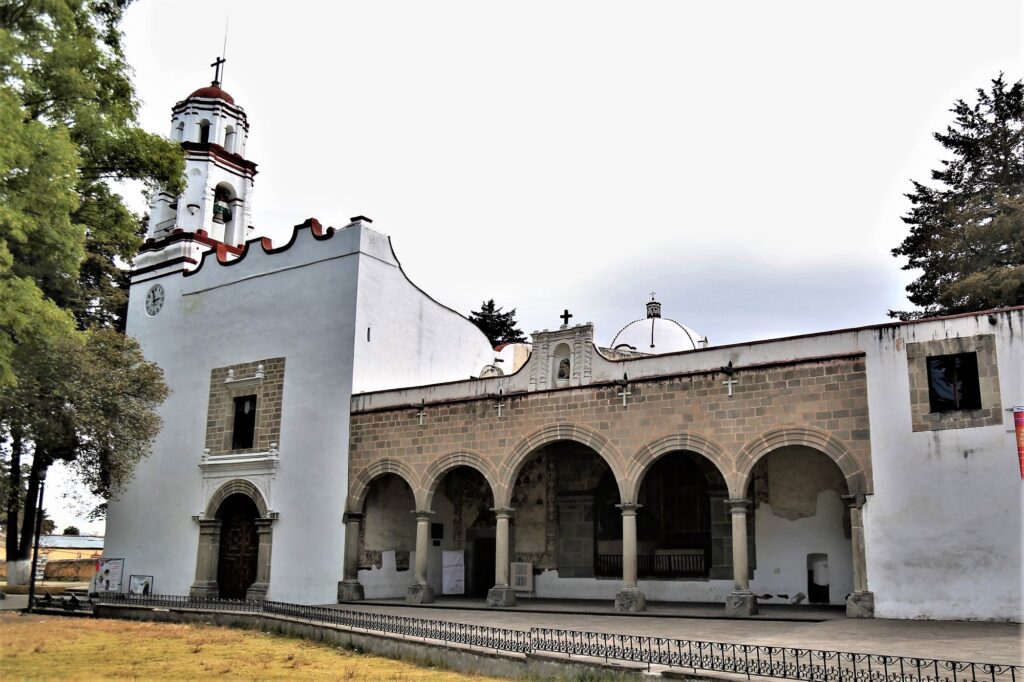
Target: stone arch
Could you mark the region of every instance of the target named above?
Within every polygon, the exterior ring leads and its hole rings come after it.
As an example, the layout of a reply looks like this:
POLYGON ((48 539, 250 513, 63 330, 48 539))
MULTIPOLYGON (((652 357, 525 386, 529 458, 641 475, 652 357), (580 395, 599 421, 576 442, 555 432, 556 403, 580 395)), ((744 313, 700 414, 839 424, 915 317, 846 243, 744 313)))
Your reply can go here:
POLYGON ((725 449, 715 442, 699 434, 691 433, 677 433, 661 437, 642 446, 632 457, 625 479, 625 503, 636 503, 644 476, 651 466, 664 455, 676 451, 688 451, 701 455, 715 467, 724 480, 729 481, 732 467, 725 449))
POLYGON ((737 456, 732 476, 727 478, 730 488, 730 494, 735 498, 745 498, 753 468, 762 457, 782 447, 799 445, 814 449, 829 457, 838 466, 847 482, 849 494, 861 494, 870 493, 866 474, 861 464, 845 444, 829 432, 806 426, 784 426, 763 433, 747 443, 737 456))
POLYGON ((397 475, 408 485, 413 494, 418 508, 422 508, 423 498, 418 478, 412 470, 403 462, 392 459, 382 459, 374 462, 359 472, 350 483, 349 488, 347 511, 355 513, 360 513, 373 480, 385 474, 390 473, 397 475))
POLYGON ((494 489, 496 507, 509 507, 511 503, 511 494, 519 471, 526 460, 537 450, 546 444, 558 441, 573 441, 584 445, 594 450, 608 465, 614 475, 619 489, 620 499, 624 498, 624 476, 622 468, 623 458, 616 448, 601 434, 584 426, 566 423, 550 425, 537 430, 518 441, 510 453, 503 460, 497 474, 497 484, 494 489))
POLYGON ((242 494, 248 496, 255 504, 259 512, 260 518, 268 518, 269 511, 263 494, 255 484, 245 479, 233 479, 220 486, 214 493, 207 504, 204 514, 205 519, 214 519, 221 504, 232 494, 242 494))
POLYGON ((474 469, 483 476, 491 490, 492 497, 495 493, 498 473, 494 466, 477 453, 467 450, 463 450, 450 453, 432 462, 425 472, 422 479, 423 509, 432 509, 433 499, 437 487, 448 472, 457 467, 464 466, 474 469))

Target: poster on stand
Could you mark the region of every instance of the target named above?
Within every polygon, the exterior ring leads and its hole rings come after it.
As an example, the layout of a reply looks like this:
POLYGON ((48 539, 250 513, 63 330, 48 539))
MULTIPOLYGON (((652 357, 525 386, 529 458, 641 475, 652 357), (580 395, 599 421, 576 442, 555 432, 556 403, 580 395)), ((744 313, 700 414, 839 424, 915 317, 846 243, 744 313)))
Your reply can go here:
POLYGON ((91 592, 119 592, 121 588, 124 564, 124 558, 99 558, 96 563, 96 572, 93 579, 91 592))

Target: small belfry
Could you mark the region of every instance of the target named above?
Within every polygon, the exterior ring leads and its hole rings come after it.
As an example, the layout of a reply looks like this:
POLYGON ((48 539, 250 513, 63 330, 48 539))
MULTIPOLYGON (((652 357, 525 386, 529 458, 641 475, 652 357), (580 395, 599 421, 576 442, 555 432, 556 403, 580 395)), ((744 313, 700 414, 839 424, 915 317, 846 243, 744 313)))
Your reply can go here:
POLYGON ((249 124, 244 109, 236 104, 233 97, 221 88, 222 69, 226 60, 218 57, 211 66, 215 71, 210 85, 196 90, 172 107, 171 137, 180 143, 186 155, 186 188, 179 197, 160 191, 151 203, 148 237, 158 241, 177 233, 192 233, 210 241, 222 243, 231 248, 240 247, 253 234, 251 203, 256 164, 245 158, 249 124))

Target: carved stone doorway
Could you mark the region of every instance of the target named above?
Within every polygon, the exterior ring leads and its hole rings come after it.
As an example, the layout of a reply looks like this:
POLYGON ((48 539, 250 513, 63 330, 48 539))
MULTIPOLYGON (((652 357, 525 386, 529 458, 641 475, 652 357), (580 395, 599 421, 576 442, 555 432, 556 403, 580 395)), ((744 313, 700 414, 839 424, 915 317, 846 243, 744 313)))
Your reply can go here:
POLYGON ((221 522, 221 539, 219 549, 217 575, 218 594, 220 598, 245 600, 250 587, 256 582, 259 550, 259 540, 256 521, 259 516, 259 512, 254 502, 245 494, 232 494, 220 505, 216 516, 221 522))

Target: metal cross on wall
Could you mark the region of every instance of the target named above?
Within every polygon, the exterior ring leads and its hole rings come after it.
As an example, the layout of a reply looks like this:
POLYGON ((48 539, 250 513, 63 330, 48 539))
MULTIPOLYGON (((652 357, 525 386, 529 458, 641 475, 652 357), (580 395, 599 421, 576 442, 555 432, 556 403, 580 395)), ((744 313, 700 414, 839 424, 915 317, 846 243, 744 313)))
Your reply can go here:
POLYGON ((563 313, 560 317, 563 321, 563 326, 567 326, 569 322, 569 319, 573 317, 566 308, 563 313))
POLYGON ((628 380, 628 374, 624 373, 622 380, 614 382, 621 386, 621 390, 616 394, 622 398, 623 403, 622 405, 625 409, 627 406, 627 398, 633 394, 629 391, 628 380))
POLYGON ((722 382, 728 389, 728 397, 733 397, 733 386, 738 384, 738 380, 730 378, 722 382))
POLYGON ((494 408, 497 412, 498 419, 501 419, 502 415, 502 411, 504 406, 503 391, 499 390, 499 393, 495 396, 498 400, 498 401, 494 408))
POLYGON ((222 57, 218 57, 210 66, 215 68, 215 77, 213 81, 213 86, 219 86, 221 81, 222 65, 227 61, 222 57))
POLYGON ((421 403, 421 409, 417 412, 417 416, 419 419, 419 426, 423 426, 424 422, 425 412, 425 399, 421 403))

